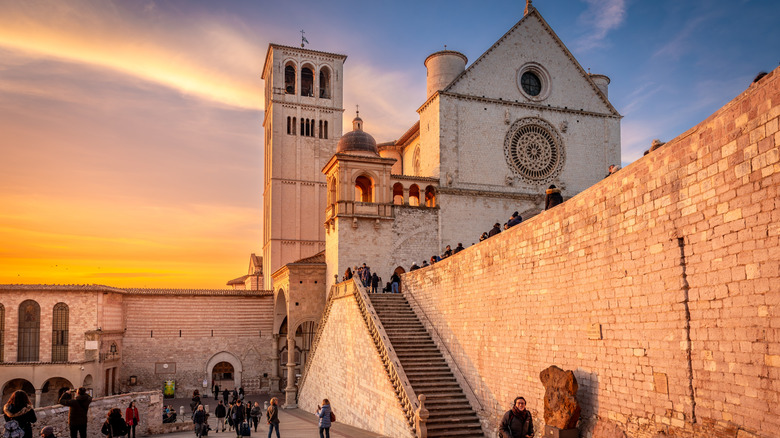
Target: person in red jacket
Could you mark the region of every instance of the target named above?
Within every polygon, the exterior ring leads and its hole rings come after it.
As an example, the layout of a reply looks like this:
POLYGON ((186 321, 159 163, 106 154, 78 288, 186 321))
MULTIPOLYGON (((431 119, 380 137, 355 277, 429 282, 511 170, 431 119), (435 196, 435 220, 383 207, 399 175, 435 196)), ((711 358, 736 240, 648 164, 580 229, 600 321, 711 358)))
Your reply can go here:
POLYGON ((135 432, 136 426, 140 423, 140 419, 137 407, 135 406, 135 402, 131 400, 130 404, 126 410, 125 415, 126 422, 130 429, 130 431, 128 434, 128 438, 136 438, 136 434, 135 432))

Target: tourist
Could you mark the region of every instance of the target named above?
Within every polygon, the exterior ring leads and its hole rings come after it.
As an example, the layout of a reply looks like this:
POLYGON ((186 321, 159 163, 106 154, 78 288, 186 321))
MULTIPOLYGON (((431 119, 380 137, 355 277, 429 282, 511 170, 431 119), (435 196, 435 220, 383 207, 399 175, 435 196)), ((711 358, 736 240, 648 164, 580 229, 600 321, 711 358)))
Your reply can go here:
POLYGON ((443 254, 442 255, 441 259, 444 259, 453 255, 453 252, 450 245, 447 245, 443 254))
POLYGON ((129 427, 128 437, 136 438, 135 430, 140 421, 139 413, 134 401, 131 401, 125 413, 125 418, 126 422, 129 427))
POLYGON ((561 190, 554 185, 550 185, 546 191, 545 210, 549 210, 549 209, 562 203, 563 199, 561 194, 561 190))
POLYGON ((343 281, 346 281, 351 279, 353 275, 352 271, 348 266, 343 277, 343 281))
POLYGON ((232 430, 235 425, 233 421, 233 415, 232 415, 235 408, 234 403, 230 402, 226 410, 226 415, 228 427, 228 430, 232 430))
POLYGON ((239 387, 239 392, 238 390, 239 398, 239 399, 243 401, 245 397, 245 392, 243 387, 239 387))
POLYGON ((605 178, 610 176, 617 172, 618 169, 616 165, 612 164, 611 164, 608 169, 608 173, 605 177, 605 178))
POLYGON ((519 224, 522 222, 522 217, 520 216, 518 211, 515 211, 510 218, 507 224, 508 224, 509 229, 510 228, 519 224))
POLYGON ((495 223, 493 227, 488 233, 487 238, 492 237, 500 233, 501 231, 501 227, 500 223, 495 223))
POLYGON ((380 280, 379 276, 375 273, 373 273, 371 277, 370 284, 371 282, 371 293, 377 293, 378 287, 379 283, 380 285, 380 280))
POLYGON ((80 387, 77 391, 72 389, 62 394, 59 401, 60 405, 69 407, 68 422, 71 438, 76 438, 77 434, 81 438, 87 438, 88 410, 92 400, 91 396, 87 393, 86 388, 80 387), (74 390, 77 396, 73 399, 74 390))
POLYGON ((192 397, 190 405, 192 412, 193 413, 194 413, 198 406, 202 404, 201 401, 200 394, 198 390, 193 391, 193 397, 192 397))
POLYGON ((125 420, 119 408, 111 408, 108 413, 105 421, 101 429, 101 433, 109 438, 113 438, 125 436, 128 432, 129 429, 125 420))
POLYGON ((204 430, 207 435, 206 415, 203 404, 200 405, 198 405, 192 417, 196 436, 199 438, 204 434, 204 430))
POLYGON ((3 409, 3 414, 5 421, 5 431, 8 433, 15 429, 23 431, 23 438, 32 438, 32 424, 37 423, 37 416, 26 392, 17 389, 11 396, 3 409), (17 427, 12 427, 15 421, 17 427))
POLYGON ((275 429, 277 438, 280 438, 279 427, 278 409, 277 405, 278 401, 276 397, 270 399, 270 404, 267 410, 266 414, 267 418, 267 422, 269 426, 268 438, 271 438, 272 431, 275 429))
POLYGON ((251 430, 252 424, 251 414, 252 408, 252 403, 248 400, 245 405, 245 418, 248 424, 248 426, 251 430))
POLYGON ((331 424, 331 408, 330 403, 328 399, 323 399, 322 406, 318 406, 316 414, 319 418, 318 422, 319 430, 319 434, 320 438, 330 438, 329 431, 331 424))
POLYGON ((479 239, 480 243, 481 242, 485 240, 489 237, 488 232, 483 232, 479 239))
POLYGON ((241 427, 242 423, 246 420, 245 408, 243 404, 241 399, 239 398, 233 408, 231 416, 233 421, 237 437, 241 437, 241 427))
POLYGON ((235 404, 239 397, 238 392, 235 388, 234 388, 231 394, 232 400, 230 401, 234 404, 235 404))
POLYGON ((260 406, 258 402, 254 402, 254 406, 251 409, 250 413, 250 417, 254 426, 254 431, 257 432, 261 410, 260 406))
POLYGON ((458 244, 454 251, 453 250, 453 254, 456 254, 460 252, 465 249, 462 243, 458 243, 458 244))
POLYGON ((400 278, 396 272, 395 271, 391 277, 391 292, 394 293, 399 293, 399 290, 400 278))
POLYGON ((41 429, 41 438, 57 438, 54 433, 54 428, 51 426, 47 426, 41 429))
POLYGON ((226 408, 223 401, 219 401, 219 402, 215 410, 215 415, 217 419, 216 431, 220 431, 225 432, 225 420, 227 413, 226 408))
POLYGON ((219 385, 216 383, 214 383, 213 392, 215 401, 216 400, 218 400, 220 389, 219 385))
POLYGON ((228 404, 229 392, 227 388, 225 388, 222 392, 223 401, 224 405, 226 405, 228 404))
POLYGON ((410 268, 410 272, 413 271, 420 269, 416 262, 413 262, 413 263, 410 268))
POLYGON ((533 423, 530 412, 526 408, 526 400, 522 397, 515 398, 513 407, 505 413, 500 423, 499 428, 500 437, 505 438, 521 438, 532 437, 534 433, 533 423))
POLYGON ((429 266, 429 264, 427 260, 424 260, 422 265, 421 268, 424 268, 429 266))

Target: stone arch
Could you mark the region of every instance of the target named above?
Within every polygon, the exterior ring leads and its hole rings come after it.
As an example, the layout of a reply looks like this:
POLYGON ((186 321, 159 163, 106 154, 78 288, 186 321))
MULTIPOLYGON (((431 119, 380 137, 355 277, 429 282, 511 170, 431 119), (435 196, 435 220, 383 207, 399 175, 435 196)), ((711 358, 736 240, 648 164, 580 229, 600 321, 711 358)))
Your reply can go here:
POLYGON ((205 372, 206 376, 205 378, 208 384, 207 388, 213 388, 212 371, 215 365, 222 362, 227 362, 233 366, 234 374, 234 388, 238 388, 241 386, 243 366, 240 360, 234 355, 226 351, 222 351, 217 353, 210 358, 206 365, 205 372))
MULTIPOLYGON (((398 266, 394 269, 394 273, 398 275, 399 277, 403 274, 407 272, 406 271, 402 266, 398 266)), ((401 293, 403 292, 403 282, 399 282, 398 288, 398 292, 401 293)))
POLYGON ((294 61, 289 60, 285 62, 284 78, 285 80, 285 94, 295 94, 297 77, 297 67, 294 61))
POLYGON ((329 66, 321 66, 319 74, 319 97, 322 98, 329 99, 331 96, 331 72, 329 66))
POLYGON ((89 389, 92 387, 93 383, 93 378, 91 374, 87 374, 84 378, 83 383, 82 381, 82 386, 88 389, 89 389))
POLYGON ((419 188, 417 184, 412 184, 409 189, 409 205, 412 206, 419 206, 420 204, 420 192, 419 188))
POLYGON ((398 182, 393 185, 392 192, 393 205, 404 205, 404 189, 403 185, 399 182, 398 182))
POLYGON ((314 97, 314 73, 316 69, 312 64, 307 62, 303 64, 300 70, 300 95, 305 96, 314 97))
POLYGON ((17 362, 39 362, 41 310, 39 303, 33 300, 26 300, 19 305, 17 348, 17 362))
POLYGON ((356 177, 354 182, 355 186, 355 202, 374 202, 374 190, 375 184, 373 179, 367 174, 363 173, 356 177))
POLYGON ((434 187, 430 185, 425 188, 425 206, 428 207, 436 207, 436 191, 434 187))
POLYGON ((274 315, 274 325, 273 334, 279 334, 282 324, 287 317, 287 297, 286 293, 283 289, 279 289, 275 296, 274 315))
POLYGON ((2 388, 2 400, 7 401, 11 394, 17 390, 21 390, 25 391, 30 399, 30 400, 34 407, 36 404, 35 398, 36 394, 35 388, 31 382, 25 379, 19 378, 15 378, 5 382, 2 388))
POLYGON ((58 403, 60 396, 66 391, 74 386, 68 379, 61 377, 51 377, 42 384, 41 391, 41 395, 40 406, 50 406, 58 403))

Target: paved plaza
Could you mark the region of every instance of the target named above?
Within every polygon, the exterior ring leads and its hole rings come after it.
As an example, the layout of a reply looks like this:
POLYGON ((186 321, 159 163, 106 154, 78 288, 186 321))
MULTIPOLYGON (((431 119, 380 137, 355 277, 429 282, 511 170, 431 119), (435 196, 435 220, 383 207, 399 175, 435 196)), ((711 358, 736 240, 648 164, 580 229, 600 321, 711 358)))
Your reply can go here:
MULTIPOLYGON (((279 409, 280 429, 280 437, 285 438, 302 438, 319 437, 316 415, 298 409, 279 409)), ((383 436, 336 422, 331 426, 330 433, 331 438, 374 438, 383 436)), ((190 399, 165 399, 164 404, 173 406, 178 413, 183 405, 185 412, 189 413, 189 407, 190 399)), ((210 413, 209 424, 214 430, 216 425, 216 418, 213 414, 218 402, 212 398, 208 399, 203 398, 202 403, 207 406, 210 413)), ((263 438, 268 436, 268 425, 264 422, 265 414, 263 410, 263 416, 257 432, 252 431, 252 437, 263 438)), ((168 434, 154 435, 155 437, 176 438, 191 438, 195 436, 193 431, 183 431, 168 434)), ((248 395, 247 400, 252 403, 256 401, 260 403, 261 407, 271 398, 266 395, 248 395)), ((236 436, 235 431, 217 432, 210 430, 208 437, 231 438, 236 436)), ((334 411, 338 416, 338 408, 334 406, 334 411)), ((190 421, 188 413, 185 420, 190 421)))

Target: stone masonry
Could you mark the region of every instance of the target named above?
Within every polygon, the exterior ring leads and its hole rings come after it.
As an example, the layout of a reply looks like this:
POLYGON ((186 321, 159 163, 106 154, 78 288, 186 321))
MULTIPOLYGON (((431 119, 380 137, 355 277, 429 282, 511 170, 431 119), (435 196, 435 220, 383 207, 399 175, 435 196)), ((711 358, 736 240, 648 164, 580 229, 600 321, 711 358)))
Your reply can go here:
POLYGON ((404 275, 404 288, 422 307, 488 412, 492 430, 515 396, 524 394, 538 424, 541 418, 544 389, 536 376, 550 364, 573 370, 580 384, 578 397, 582 404, 581 436, 773 437, 780 428, 780 297, 778 267, 780 259, 780 164, 778 118, 780 114, 780 73, 777 69, 700 124, 612 176, 562 204, 434 266, 404 275))

